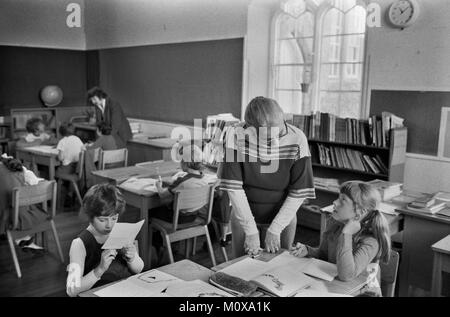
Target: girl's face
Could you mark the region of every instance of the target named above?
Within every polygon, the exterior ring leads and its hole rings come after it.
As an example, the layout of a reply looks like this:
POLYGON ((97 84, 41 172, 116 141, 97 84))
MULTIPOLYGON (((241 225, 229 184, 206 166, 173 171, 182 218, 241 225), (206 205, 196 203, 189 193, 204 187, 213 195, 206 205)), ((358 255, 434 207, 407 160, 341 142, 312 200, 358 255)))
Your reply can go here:
POLYGON ((108 235, 112 230, 114 226, 118 220, 118 214, 110 216, 106 216, 94 217, 91 223, 95 230, 99 233, 103 235, 108 235))
POLYGON ((356 218, 356 207, 353 201, 347 195, 340 193, 338 199, 333 202, 334 208, 334 212, 332 213, 332 217, 336 220, 340 222, 345 223, 352 219, 356 218))
POLYGON ((45 125, 41 123, 39 125, 38 123, 37 129, 34 133, 35 136, 39 136, 43 133, 45 132, 45 125))

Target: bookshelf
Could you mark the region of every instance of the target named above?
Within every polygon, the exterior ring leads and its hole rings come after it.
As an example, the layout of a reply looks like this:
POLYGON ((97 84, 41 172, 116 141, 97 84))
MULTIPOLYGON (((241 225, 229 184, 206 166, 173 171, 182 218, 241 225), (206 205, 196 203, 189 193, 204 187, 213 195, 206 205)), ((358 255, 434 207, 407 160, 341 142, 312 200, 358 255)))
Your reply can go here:
MULTIPOLYGON (((310 200, 308 204, 324 207, 329 205, 337 198, 339 191, 339 185, 350 180, 370 181, 376 179, 403 183, 407 140, 407 128, 392 126, 388 112, 378 116, 372 116, 367 120, 361 120, 337 117, 333 115, 324 113, 315 113, 310 115, 298 115, 286 114, 286 121, 302 130, 307 136, 311 154, 313 174, 315 179, 316 199, 310 200)), ((320 214, 309 212, 307 207, 301 210, 306 211, 305 215, 299 218, 299 223, 315 229, 320 228, 320 214)))

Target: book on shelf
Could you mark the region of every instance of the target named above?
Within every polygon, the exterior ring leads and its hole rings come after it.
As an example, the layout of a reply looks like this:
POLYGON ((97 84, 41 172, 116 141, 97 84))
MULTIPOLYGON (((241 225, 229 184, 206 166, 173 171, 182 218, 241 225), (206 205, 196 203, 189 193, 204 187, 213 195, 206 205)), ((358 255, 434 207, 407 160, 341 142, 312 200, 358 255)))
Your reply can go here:
POLYGON ((443 209, 447 207, 447 202, 438 200, 435 200, 433 204, 427 207, 418 207, 413 204, 413 202, 407 204, 406 207, 408 210, 421 212, 430 214, 434 214, 443 209))
POLYGON ((403 184, 401 183, 395 182, 391 182, 378 179, 374 179, 376 180, 369 181, 370 184, 376 188, 377 188, 381 195, 382 201, 387 201, 397 196, 401 195, 402 191, 402 188, 403 184))
POLYGON ((295 126, 303 131, 308 139, 368 146, 373 146, 387 148, 390 144, 390 130, 396 128, 403 127, 403 119, 388 112, 384 112, 380 115, 373 115, 366 119, 342 118, 330 113, 325 113, 317 111, 309 115, 303 114, 286 114, 285 118, 287 122, 295 126))

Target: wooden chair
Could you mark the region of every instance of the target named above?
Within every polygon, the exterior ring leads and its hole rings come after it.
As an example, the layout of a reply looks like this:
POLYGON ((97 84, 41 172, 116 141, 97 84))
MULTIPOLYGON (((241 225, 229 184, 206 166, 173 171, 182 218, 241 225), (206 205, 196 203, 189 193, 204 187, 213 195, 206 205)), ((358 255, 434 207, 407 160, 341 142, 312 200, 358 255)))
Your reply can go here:
POLYGON ((46 181, 32 186, 27 186, 17 187, 13 189, 12 198, 13 216, 14 214, 13 224, 11 229, 7 231, 7 238, 18 278, 22 276, 15 248, 15 244, 14 240, 30 235, 34 235, 38 233, 42 233, 42 239, 44 246, 48 245, 47 240, 46 231, 52 230, 59 256, 62 262, 64 263, 64 259, 60 243, 53 218, 55 217, 56 211, 56 181, 46 181), (42 207, 47 213, 48 209, 47 205, 48 201, 51 201, 51 211, 47 220, 37 225, 33 228, 28 230, 19 230, 19 207, 28 206, 38 204, 42 204, 42 207))
MULTIPOLYGON (((163 236, 163 240, 169 255, 170 262, 174 263, 171 243, 186 240, 205 235, 208 248, 213 265, 215 266, 216 262, 208 229, 208 225, 211 221, 214 192, 216 184, 193 189, 188 189, 177 191, 174 198, 174 212, 173 221, 170 223, 157 218, 151 218, 149 234, 149 258, 152 259, 152 242, 153 230, 160 231, 163 236), (184 224, 178 224, 180 210, 187 209, 199 209, 208 204, 207 220, 197 219, 193 222, 184 224)), ((187 254, 189 249, 187 246, 187 254)))
MULTIPOLYGON (((217 239, 219 242, 220 247, 222 254, 224 258, 224 262, 228 262, 228 257, 226 249, 226 247, 228 244, 227 240, 227 236, 231 234, 231 227, 230 223, 222 223, 217 221, 213 219, 212 222, 217 239)), ((195 248, 195 242, 194 244, 194 250, 195 248)))
POLYGON ((103 170, 104 169, 105 169, 107 165, 114 165, 114 167, 126 167, 128 163, 128 150, 125 148, 121 149, 115 150, 110 150, 106 151, 102 150, 100 151, 99 164, 99 169, 103 170))
POLYGON ((85 155, 85 151, 81 151, 79 157, 79 159, 76 173, 72 174, 57 174, 56 179, 57 177, 58 187, 58 199, 59 203, 58 204, 61 208, 62 202, 61 191, 62 189, 63 181, 69 181, 72 186, 73 187, 81 207, 82 203, 82 198, 78 185, 79 181, 81 180, 83 175, 85 155))
POLYGON ((397 251, 391 250, 389 262, 387 264, 383 263, 380 263, 380 269, 381 289, 383 297, 394 297, 395 290, 398 270, 399 264, 399 254, 397 251))
POLYGON ((450 235, 432 245, 432 249, 434 253, 433 266, 433 272, 431 294, 434 297, 440 297, 442 290, 442 273, 445 272, 450 275, 450 235))

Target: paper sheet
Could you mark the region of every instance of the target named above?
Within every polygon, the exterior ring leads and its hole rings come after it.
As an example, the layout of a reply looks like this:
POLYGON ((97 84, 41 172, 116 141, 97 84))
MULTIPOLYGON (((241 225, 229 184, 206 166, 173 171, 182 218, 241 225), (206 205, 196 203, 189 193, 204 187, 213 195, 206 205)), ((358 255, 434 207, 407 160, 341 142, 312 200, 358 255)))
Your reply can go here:
POLYGON ((119 188, 122 188, 130 190, 139 191, 143 190, 157 192, 156 183, 156 179, 150 178, 140 178, 132 177, 127 180, 119 185, 119 188))
POLYGON ((116 223, 111 232, 108 238, 102 247, 102 249, 120 249, 129 244, 133 243, 143 224, 144 220, 139 221, 141 222, 135 223, 116 223))
POLYGON ((25 149, 32 150, 44 153, 56 154, 57 155, 59 151, 53 146, 47 145, 42 145, 40 146, 36 146, 28 147, 25 149))
POLYGON ((301 290, 294 296, 297 297, 351 297, 353 296, 342 294, 336 293, 332 293, 321 291, 306 289, 302 290, 301 290))
POLYGON ((163 296, 163 291, 169 286, 181 282, 181 280, 171 275, 158 270, 152 270, 150 271, 136 275, 95 292, 94 294, 100 297, 148 297, 163 296))
POLYGON ((160 296, 167 297, 232 297, 232 295, 216 287, 204 282, 200 280, 195 280, 193 281, 184 281, 177 283, 172 284, 167 287, 162 291, 160 296))
POLYGON ((333 281, 334 279, 338 274, 337 270, 337 266, 335 264, 327 262, 317 259, 313 258, 309 264, 303 269, 303 273, 328 281, 333 281))
POLYGON ((265 272, 272 267, 266 262, 261 261, 250 258, 246 258, 237 262, 219 271, 232 276, 238 277, 244 280, 249 281, 255 277, 265 272))

